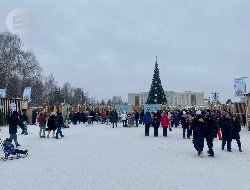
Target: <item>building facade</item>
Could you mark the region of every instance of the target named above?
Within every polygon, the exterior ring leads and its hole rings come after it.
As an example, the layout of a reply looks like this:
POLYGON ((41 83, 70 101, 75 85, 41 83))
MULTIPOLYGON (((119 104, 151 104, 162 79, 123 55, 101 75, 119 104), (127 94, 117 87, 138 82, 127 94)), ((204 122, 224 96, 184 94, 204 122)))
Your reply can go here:
MULTIPOLYGON (((204 92, 195 92, 189 91, 179 92, 169 91, 165 91, 168 103, 168 107, 204 107, 205 103, 204 102, 204 92)), ((128 96, 128 104, 135 105, 142 105, 146 103, 147 102, 148 94, 150 93, 146 92, 142 92, 140 93, 129 93, 128 96)))

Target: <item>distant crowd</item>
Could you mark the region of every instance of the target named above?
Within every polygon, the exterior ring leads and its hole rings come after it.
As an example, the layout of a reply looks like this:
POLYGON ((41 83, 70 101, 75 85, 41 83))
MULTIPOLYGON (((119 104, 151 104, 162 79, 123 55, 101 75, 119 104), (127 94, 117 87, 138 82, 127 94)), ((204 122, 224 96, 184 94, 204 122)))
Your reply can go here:
MULTIPOLYGON (((49 114, 42 112, 34 119, 34 115, 33 113, 32 124, 38 124, 39 128, 39 138, 49 138, 51 133, 53 138, 58 139, 64 137, 62 133, 62 128, 68 128, 70 123, 75 125, 81 123, 90 125, 94 125, 94 122, 107 125, 110 123, 113 128, 117 127, 118 122, 122 123, 122 127, 137 127, 140 125, 145 125, 145 136, 150 136, 150 127, 153 127, 154 131, 154 137, 158 137, 158 130, 161 125, 164 137, 168 137, 168 131, 172 131, 173 127, 177 128, 178 126, 182 125, 182 135, 183 139, 192 137, 194 146, 197 151, 199 156, 202 156, 204 147, 204 139, 207 143, 209 156, 214 157, 213 144, 213 139, 218 138, 223 141, 221 147, 223 151, 226 148, 228 152, 232 151, 231 145, 232 139, 236 140, 238 145, 239 151, 242 152, 240 137, 241 123, 245 126, 246 122, 245 120, 241 121, 236 116, 227 111, 222 112, 213 110, 205 110, 201 111, 187 110, 163 111, 159 110, 154 112, 149 112, 149 110, 134 111, 130 112, 118 112, 114 109, 111 111, 94 111, 70 112, 63 117, 62 112, 53 112, 49 114)), ((22 130, 21 134, 28 135, 28 130, 27 126, 28 122, 28 118, 25 112, 18 112, 14 111, 8 120, 10 137, 5 142, 12 142, 13 139, 16 147, 20 146, 17 140, 17 131, 19 125, 22 130)))

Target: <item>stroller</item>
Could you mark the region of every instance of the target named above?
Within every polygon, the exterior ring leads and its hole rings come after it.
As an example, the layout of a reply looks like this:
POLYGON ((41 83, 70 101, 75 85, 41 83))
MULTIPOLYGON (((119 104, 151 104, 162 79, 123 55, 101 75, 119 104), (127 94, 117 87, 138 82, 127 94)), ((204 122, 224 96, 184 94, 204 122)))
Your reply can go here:
POLYGON ((2 159, 5 161, 8 159, 13 160, 15 158, 17 159, 26 157, 28 154, 28 150, 23 150, 15 149, 13 144, 11 144, 11 142, 12 140, 8 138, 7 137, 3 144, 3 142, 2 141, 0 137, 0 144, 5 155, 6 156, 2 159), (12 155, 17 156, 15 157, 9 157, 12 155))

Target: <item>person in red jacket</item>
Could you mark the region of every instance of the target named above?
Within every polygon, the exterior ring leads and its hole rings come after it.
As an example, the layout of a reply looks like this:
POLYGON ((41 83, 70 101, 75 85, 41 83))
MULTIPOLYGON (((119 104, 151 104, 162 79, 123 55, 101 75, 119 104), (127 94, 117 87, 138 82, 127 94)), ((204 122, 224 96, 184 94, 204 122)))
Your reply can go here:
POLYGON ((164 111, 161 118, 161 125, 163 128, 163 136, 166 137, 167 137, 167 130, 170 123, 168 116, 169 115, 165 112, 167 111, 164 111))

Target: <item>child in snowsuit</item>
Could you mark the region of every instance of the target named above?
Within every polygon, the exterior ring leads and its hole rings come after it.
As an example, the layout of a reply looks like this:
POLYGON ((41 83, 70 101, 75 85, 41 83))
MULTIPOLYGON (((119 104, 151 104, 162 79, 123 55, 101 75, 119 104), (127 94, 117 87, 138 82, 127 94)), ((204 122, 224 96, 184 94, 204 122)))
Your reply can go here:
POLYGON ((4 150, 7 154, 12 155, 17 155, 17 157, 21 157, 19 155, 21 154, 26 155, 28 154, 28 150, 23 150, 15 149, 14 145, 11 143, 13 141, 9 138, 6 138, 6 139, 3 143, 4 150))

